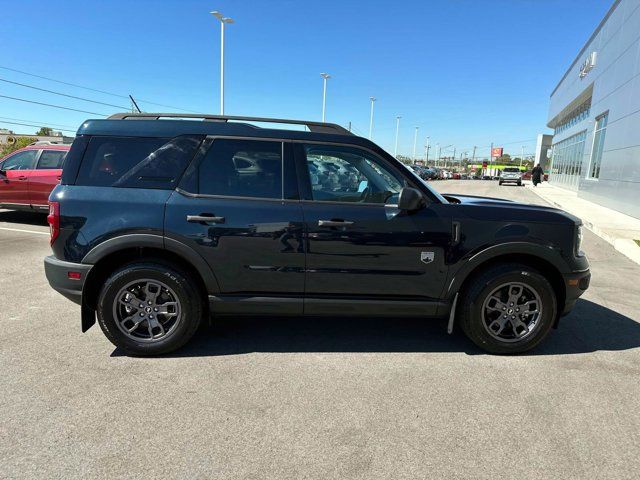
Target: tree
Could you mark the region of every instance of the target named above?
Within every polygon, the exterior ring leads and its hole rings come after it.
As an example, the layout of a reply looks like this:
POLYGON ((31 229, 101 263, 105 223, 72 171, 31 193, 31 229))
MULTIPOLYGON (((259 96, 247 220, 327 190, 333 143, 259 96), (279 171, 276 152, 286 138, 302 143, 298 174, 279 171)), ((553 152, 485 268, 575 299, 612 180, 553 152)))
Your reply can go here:
POLYGON ((36 135, 41 136, 51 136, 52 134, 52 129, 49 127, 41 127, 36 134, 36 135))
POLYGON ((12 144, 0 145, 0 158, 1 158, 19 149, 23 148, 36 141, 37 141, 37 138, 29 137, 20 137, 12 144))

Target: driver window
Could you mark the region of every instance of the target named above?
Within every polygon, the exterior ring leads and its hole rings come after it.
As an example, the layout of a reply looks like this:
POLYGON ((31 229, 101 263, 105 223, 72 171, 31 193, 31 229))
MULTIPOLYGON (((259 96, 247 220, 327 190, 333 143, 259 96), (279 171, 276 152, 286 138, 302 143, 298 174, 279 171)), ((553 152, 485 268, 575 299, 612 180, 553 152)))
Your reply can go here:
POLYGON ((312 190, 312 200, 317 201, 332 201, 362 203, 368 203, 391 204, 396 202, 403 183, 402 178, 383 164, 381 160, 369 152, 352 147, 340 146, 312 145, 305 145, 306 158, 312 190))
POLYGON ((37 154, 37 150, 27 150, 15 154, 4 161, 1 166, 2 170, 8 171, 11 170, 29 170, 34 168, 35 161, 37 154))

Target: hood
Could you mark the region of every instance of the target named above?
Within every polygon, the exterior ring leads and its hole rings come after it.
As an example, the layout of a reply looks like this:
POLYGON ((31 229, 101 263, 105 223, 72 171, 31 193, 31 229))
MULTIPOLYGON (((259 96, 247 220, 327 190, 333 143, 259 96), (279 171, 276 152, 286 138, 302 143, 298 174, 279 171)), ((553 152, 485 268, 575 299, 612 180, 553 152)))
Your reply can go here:
POLYGON ((523 220, 528 221, 535 221, 555 223, 573 223, 580 226, 583 222, 577 217, 555 207, 516 202, 510 200, 491 197, 453 194, 442 194, 450 203, 468 206, 487 207, 498 207, 490 209, 495 211, 493 216, 502 216, 505 220, 519 217, 523 220))

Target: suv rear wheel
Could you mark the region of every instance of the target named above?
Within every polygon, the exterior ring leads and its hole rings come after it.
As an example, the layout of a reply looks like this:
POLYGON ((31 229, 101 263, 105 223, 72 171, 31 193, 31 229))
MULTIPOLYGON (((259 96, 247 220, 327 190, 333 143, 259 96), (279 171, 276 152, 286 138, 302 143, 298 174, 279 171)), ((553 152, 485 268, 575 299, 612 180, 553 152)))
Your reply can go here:
POLYGON ((460 307, 460 324, 467 336, 478 346, 492 353, 503 354, 524 352, 535 347, 546 337, 553 325, 557 310, 556 295, 550 282, 537 270, 523 264, 511 263, 497 265, 486 270, 473 280, 462 296, 460 307))
POLYGON ((103 332, 114 345, 133 355, 153 355, 167 353, 182 347, 194 334, 201 322, 204 311, 202 297, 195 283, 185 274, 171 266, 150 262, 126 264, 113 273, 105 282, 98 299, 97 317, 103 332))

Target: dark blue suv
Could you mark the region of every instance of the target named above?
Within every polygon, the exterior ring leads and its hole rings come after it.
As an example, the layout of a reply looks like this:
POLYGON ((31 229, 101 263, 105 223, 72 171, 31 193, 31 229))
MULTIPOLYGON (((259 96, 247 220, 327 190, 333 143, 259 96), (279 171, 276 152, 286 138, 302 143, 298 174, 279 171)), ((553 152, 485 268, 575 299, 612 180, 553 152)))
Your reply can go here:
POLYGON ((79 129, 64 166, 61 184, 50 194, 51 256, 44 260, 50 286, 80 305, 83 332, 98 321, 107 338, 128 353, 140 355, 162 354, 184 346, 204 319, 227 315, 336 315, 448 317, 450 331, 457 323, 476 344, 494 353, 519 353, 536 346, 571 308, 589 284, 588 261, 580 250, 581 221, 556 209, 487 198, 440 194, 371 141, 354 135, 340 126, 324 123, 252 118, 144 113, 115 115, 105 120, 86 120, 79 129), (296 125, 300 130, 263 127, 267 123, 296 125))

